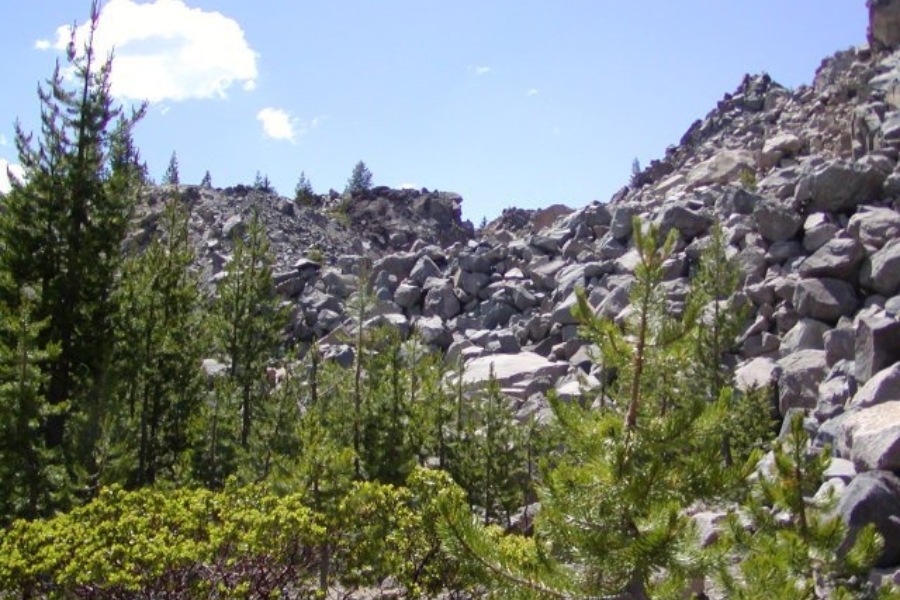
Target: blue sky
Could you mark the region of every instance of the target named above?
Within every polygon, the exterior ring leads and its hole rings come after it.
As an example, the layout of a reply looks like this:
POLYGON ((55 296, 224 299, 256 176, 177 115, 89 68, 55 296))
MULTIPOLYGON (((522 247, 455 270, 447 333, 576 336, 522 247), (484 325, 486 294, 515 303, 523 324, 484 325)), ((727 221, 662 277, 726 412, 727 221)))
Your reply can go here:
MULTIPOLYGON (((864 43, 867 17, 864 0, 650 0, 639 2, 595 0, 318 0, 106 0, 100 24, 100 43, 117 48, 112 87, 122 102, 151 99, 149 113, 134 134, 153 176, 160 179, 174 150, 178 155, 182 182, 198 182, 208 168, 216 187, 252 182, 257 171, 267 176, 281 194, 290 196, 302 170, 318 192, 342 190, 355 162, 365 160, 377 185, 424 187, 461 193, 464 216, 476 223, 511 206, 535 208, 561 202, 576 207, 607 198, 627 182, 634 157, 645 164, 678 140, 691 123, 706 114, 725 93, 735 90, 744 73, 765 71, 789 88, 810 83, 821 60, 833 52, 864 43)), ((17 117, 28 131, 40 127, 36 84, 48 76, 67 36, 57 29, 87 19, 89 1, 36 0, 9 7, 1 43, 5 86, 0 96, 0 162, 16 163, 12 126, 17 117)))

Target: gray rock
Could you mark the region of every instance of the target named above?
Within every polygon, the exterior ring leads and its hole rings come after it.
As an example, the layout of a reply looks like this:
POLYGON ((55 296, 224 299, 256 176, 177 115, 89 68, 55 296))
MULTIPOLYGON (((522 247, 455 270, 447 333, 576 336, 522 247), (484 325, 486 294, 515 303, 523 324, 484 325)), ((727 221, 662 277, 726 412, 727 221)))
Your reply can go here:
POLYGON ((889 241, 879 250, 870 256, 869 260, 865 263, 859 277, 861 285, 884 296, 889 297, 900 291, 900 238, 889 241))
POLYGON ((852 396, 855 389, 855 379, 844 375, 836 375, 825 380, 819 385, 817 403, 813 415, 820 423, 837 416, 843 412, 846 404, 852 396))
POLYGON ((781 342, 778 337, 766 331, 746 337, 741 347, 741 356, 745 358, 751 358, 763 356, 771 356, 777 354, 780 348, 781 342))
POLYGON ((858 473, 852 462, 844 458, 833 457, 823 474, 824 479, 839 479, 848 484, 856 477, 858 473))
POLYGON ((865 246, 877 249, 882 247, 887 241, 896 238, 900 233, 900 213, 889 208, 861 206, 857 212, 850 217, 847 227, 848 232, 865 246))
POLYGON ((855 351, 856 377, 859 382, 864 383, 881 370, 900 360, 900 322, 887 316, 883 311, 860 315, 857 320, 855 335, 855 351))
POLYGON ((734 380, 735 386, 738 390, 745 392, 777 385, 779 379, 781 375, 782 369, 774 359, 762 357, 760 358, 755 358, 737 368, 735 372, 735 376, 734 380))
POLYGON ((800 350, 824 350, 824 335, 832 328, 827 324, 813 319, 803 318, 798 321, 796 325, 785 334, 782 338, 779 350, 782 357, 800 350))
POLYGON ((846 281, 830 278, 806 278, 799 281, 795 289, 793 300, 793 305, 801 317, 808 317, 832 324, 836 323, 841 316, 850 315, 855 311, 859 304, 854 287, 846 281))
POLYGON ((554 260, 538 265, 529 268, 527 273, 538 288, 547 291, 553 291, 556 286, 556 275, 562 268, 566 266, 566 262, 562 260, 554 260))
POLYGON ((399 253, 386 256, 375 262, 372 268, 372 281, 375 281, 380 272, 384 271, 396 277, 397 281, 402 281, 408 278, 411 271, 418 259, 416 253, 399 253))
POLYGON ((540 303, 540 299, 523 285, 516 285, 512 291, 512 297, 513 303, 516 309, 523 312, 531 308, 535 307, 540 303))
POLYGON ((388 328, 398 332, 400 338, 404 340, 408 338, 411 332, 411 325, 408 319, 404 315, 396 313, 384 313, 371 318, 365 321, 363 328, 365 330, 377 328, 388 328))
POLYGON ((400 307, 408 310, 417 304, 422 297, 422 289, 418 286, 405 282, 398 286, 394 293, 394 302, 400 307))
POLYGON ((876 405, 856 412, 845 419, 842 423, 839 450, 842 456, 850 458, 859 472, 878 470, 894 471, 900 469, 900 401, 892 401, 876 405))
POLYGON ((612 213, 610 224, 610 234, 614 240, 625 240, 632 234, 632 220, 638 211, 633 207, 625 205, 617 205, 612 213))
POLYGON ((835 365, 838 361, 845 360, 853 360, 855 357, 855 330, 845 327, 833 329, 824 333, 823 336, 824 349, 826 353, 826 360, 829 367, 835 365))
POLYGON ((453 341, 452 334, 439 316, 432 316, 430 317, 420 317, 415 321, 414 326, 416 330, 425 344, 447 350, 453 341))
POLYGON ((868 0, 867 5, 869 12, 869 24, 867 30, 867 40, 870 46, 876 50, 893 49, 900 44, 900 3, 895 0, 868 0))
POLYGON ((686 176, 687 183, 691 186, 698 186, 718 183, 723 184, 737 180, 741 173, 746 170, 755 171, 756 161, 752 152, 745 150, 724 150, 695 166, 686 176))
POLYGON ((551 324, 572 325, 579 323, 572 313, 572 309, 577 305, 577 296, 574 291, 567 296, 565 300, 556 305, 551 316, 551 324))
POLYGON ((660 230, 661 236, 665 237, 673 229, 677 230, 686 239, 691 239, 707 231, 713 221, 709 216, 679 203, 670 205, 664 208, 657 219, 660 230))
POLYGON ((774 135, 766 140, 760 153, 760 166, 766 170, 778 165, 779 161, 784 157, 794 155, 802 148, 803 144, 802 140, 797 136, 791 133, 785 132, 774 135))
POLYGON ((809 215, 804 222, 803 246, 809 252, 814 252, 836 236, 840 229, 837 225, 831 222, 830 218, 826 213, 818 212, 809 215))
POLYGON ((436 278, 441 276, 441 271, 431 258, 427 256, 422 256, 415 264, 410 273, 410 278, 418 284, 423 285, 428 278, 436 277, 436 278))
POLYGON ((466 270, 459 270, 454 276, 454 286, 462 290, 468 294, 474 297, 478 296, 482 289, 490 283, 490 276, 481 272, 474 272, 466 270))
POLYGON ((803 216, 786 204, 769 200, 756 204, 753 215, 759 234, 765 239, 770 242, 786 241, 792 239, 802 227, 804 220, 803 216))
POLYGON ((821 277, 845 279, 849 280, 856 277, 858 267, 865 256, 865 249, 859 241, 853 238, 833 238, 820 247, 800 265, 799 272, 802 277, 821 277))
POLYGON ((471 360, 466 363, 463 375, 463 385, 481 386, 489 381, 492 371, 494 376, 503 388, 519 388, 525 391, 526 398, 532 394, 535 381, 541 378, 547 378, 554 383, 568 371, 569 365, 564 362, 552 362, 543 357, 531 352, 523 352, 513 355, 492 355, 471 360))
POLYGON ((854 208, 859 204, 881 198, 882 185, 888 174, 871 165, 858 162, 852 162, 842 159, 837 159, 827 162, 815 169, 806 180, 811 198, 808 208, 811 211, 845 212, 854 208))
POLYGON ((556 290, 558 298, 565 298, 577 288, 585 286, 585 265, 573 264, 565 267, 557 273, 557 286, 556 290))
POLYGON ((449 320, 458 315, 461 311, 461 306, 453 291, 453 287, 449 281, 440 281, 439 283, 431 287, 426 294, 423 307, 423 311, 426 316, 437 316, 445 321, 449 320))
POLYGON ((227 238, 239 237, 243 235, 246 229, 245 223, 240 215, 233 215, 226 220, 222 227, 222 235, 227 238))
POLYGON ((824 351, 816 350, 802 350, 780 359, 777 364, 781 369, 781 374, 778 381, 779 389, 779 412, 784 417, 791 408, 814 408, 817 401, 819 384, 827 372, 827 368, 824 351))
POLYGON ((483 309, 483 326, 487 329, 492 329, 500 327, 506 327, 509 323, 513 315, 517 314, 515 307, 506 302, 491 299, 483 309))
POLYGON ((856 393, 850 402, 850 406, 862 409, 890 401, 900 400, 900 363, 896 363, 882 370, 868 380, 856 393))

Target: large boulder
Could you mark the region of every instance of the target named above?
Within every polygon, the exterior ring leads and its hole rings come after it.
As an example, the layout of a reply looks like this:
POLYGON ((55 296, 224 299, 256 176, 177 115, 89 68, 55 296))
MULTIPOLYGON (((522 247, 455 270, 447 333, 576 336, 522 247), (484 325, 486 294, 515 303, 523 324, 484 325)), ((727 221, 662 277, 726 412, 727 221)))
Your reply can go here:
POLYGON ((759 234, 769 242, 778 242, 790 240, 794 237, 803 225, 804 219, 801 214, 784 203, 768 200, 757 204, 753 214, 759 234))
POLYGON ((568 362, 552 362, 537 354, 530 352, 522 352, 517 354, 507 354, 484 356, 467 362, 463 374, 463 384, 477 386, 484 385, 490 380, 491 374, 503 388, 517 388, 522 389, 526 397, 530 394, 532 385, 540 378, 548 378, 553 384, 569 370, 568 362))
POLYGON ((900 478, 890 471, 871 471, 861 473, 851 481, 842 495, 838 505, 838 511, 849 530, 848 537, 841 549, 844 553, 848 550, 859 530, 870 523, 875 525, 884 540, 884 548, 875 566, 880 567, 894 566, 900 563, 900 478))
POLYGON ((851 236, 859 240, 864 246, 876 249, 883 247, 886 242, 900 235, 900 213, 889 208, 865 206, 861 206, 857 212, 851 216, 847 225, 847 229, 851 236))
POLYGON ((800 265, 799 272, 802 277, 822 277, 846 279, 851 279, 857 275, 857 268, 865 256, 865 249, 859 241, 853 238, 833 238, 820 247, 800 265))
POLYGON ((838 450, 843 457, 852 460, 858 471, 887 470, 900 470, 900 401, 890 401, 854 412, 842 421, 838 450))
POLYGON ((862 383, 867 381, 881 370, 900 360, 900 323, 881 311, 859 315, 856 325, 855 350, 855 359, 856 379, 862 383))
MULTIPOLYGON (((800 196, 799 200, 809 200, 808 211, 813 212, 818 211, 841 212, 852 210, 859 204, 881 198, 882 185, 888 174, 872 165, 859 162, 853 162, 842 159, 836 159, 827 162, 815 169, 806 179, 802 187, 810 195, 806 198, 800 196)), ((798 189, 798 195, 802 190, 798 189)))
POLYGON ((892 49, 900 44, 900 1, 894 0, 868 0, 867 4, 869 11, 869 23, 867 31, 867 41, 873 49, 879 50, 892 49))
POLYGON ((801 350, 780 359, 777 363, 781 370, 778 382, 779 396, 779 411, 782 416, 786 415, 791 408, 812 408, 816 406, 818 395, 818 387, 828 371, 826 361, 825 352, 820 350, 801 350))
POLYGON ((866 382, 856 393, 850 402, 850 406, 854 408, 866 408, 886 402, 900 400, 900 363, 896 363, 880 371, 866 382))
POLYGON ((686 239, 691 239, 705 232, 712 223, 712 219, 707 215, 691 208, 682 203, 675 203, 664 208, 657 219, 662 237, 668 235, 670 230, 675 229, 686 239))
POLYGON ((746 150, 724 150, 695 166, 686 176, 687 183, 691 186, 698 186, 718 183, 723 184, 736 180, 743 171, 756 169, 756 161, 753 153, 746 150))
POLYGON ((807 278, 799 280, 795 288, 793 298, 793 305, 799 315, 828 323, 835 324, 842 316, 852 315, 858 306, 858 299, 853 285, 845 281, 832 278, 807 278))
POLYGON ((868 261, 864 264, 859 276, 860 284, 886 297, 892 296, 900 290, 900 239, 893 239, 885 244, 883 248, 870 256, 868 261))

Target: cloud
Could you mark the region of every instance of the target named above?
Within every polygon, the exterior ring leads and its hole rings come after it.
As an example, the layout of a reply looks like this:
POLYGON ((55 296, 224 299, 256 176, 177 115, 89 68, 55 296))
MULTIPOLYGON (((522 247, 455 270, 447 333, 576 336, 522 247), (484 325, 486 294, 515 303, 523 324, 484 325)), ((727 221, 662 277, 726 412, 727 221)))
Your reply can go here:
POLYGON ((492 68, 488 66, 473 66, 469 65, 468 70, 474 72, 476 75, 481 76, 488 74, 492 72, 492 68))
MULTIPOLYGON (((152 101, 197 99, 225 97, 229 89, 236 84, 248 91, 256 87, 258 54, 250 47, 238 22, 217 12, 189 8, 182 0, 161 0, 140 4, 130 0, 109 0, 103 7, 95 37, 95 49, 103 56, 115 48, 115 62, 112 74, 112 92, 119 98, 152 101)), ((57 27, 55 41, 37 40, 35 48, 65 51, 70 39, 70 26, 57 27)), ((76 29, 76 44, 81 48, 89 27, 85 24, 76 29)))
POLYGON ((0 134, 0 146, 4 146, 4 147, 9 145, 9 141, 4 134, 0 134))
POLYGON ((0 159, 0 193, 8 193, 11 189, 10 174, 16 179, 20 181, 24 181, 24 169, 19 165, 15 164, 11 164, 5 159, 0 159))
POLYGON ((406 190, 413 190, 418 189, 421 187, 414 183, 402 183, 399 185, 399 189, 406 190))
POLYGON ((262 124, 264 132, 270 137, 274 139, 286 140, 293 143, 297 134, 297 121, 285 110, 268 107, 258 111, 257 118, 262 124))
POLYGON ((526 95, 529 97, 537 96, 539 94, 539 90, 535 88, 529 88, 531 89, 527 90, 526 95))

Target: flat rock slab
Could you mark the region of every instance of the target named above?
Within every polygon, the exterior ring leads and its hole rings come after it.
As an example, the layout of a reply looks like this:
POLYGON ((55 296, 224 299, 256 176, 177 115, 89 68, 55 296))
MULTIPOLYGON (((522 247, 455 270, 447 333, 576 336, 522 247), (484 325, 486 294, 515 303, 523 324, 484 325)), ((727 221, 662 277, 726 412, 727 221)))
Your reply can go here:
POLYGON ((467 385, 477 385, 482 384, 490 380, 492 367, 494 376, 502 387, 521 387, 538 378, 549 378, 554 382, 567 373, 569 369, 569 364, 565 362, 552 362, 537 354, 530 352, 524 352, 514 355, 493 355, 481 357, 466 363, 463 379, 463 383, 467 385))
POLYGON ((864 409, 849 416, 842 423, 838 446, 838 451, 846 458, 852 461, 857 470, 861 472, 876 470, 900 470, 900 401, 891 401, 864 409))

